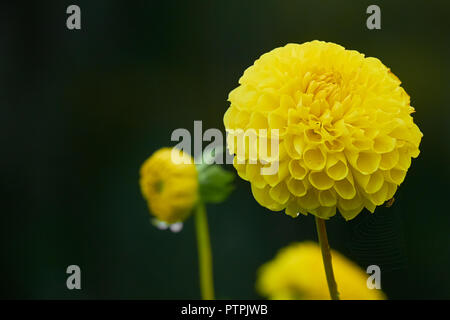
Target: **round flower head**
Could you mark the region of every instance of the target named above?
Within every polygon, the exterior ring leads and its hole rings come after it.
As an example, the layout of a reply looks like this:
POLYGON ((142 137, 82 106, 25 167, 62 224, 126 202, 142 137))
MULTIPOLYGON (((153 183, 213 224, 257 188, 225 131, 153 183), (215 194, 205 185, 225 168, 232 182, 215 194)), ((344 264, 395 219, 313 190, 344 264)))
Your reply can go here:
POLYGON ((159 220, 169 224, 183 221, 188 217, 197 201, 198 197, 198 184, 196 168, 192 157, 177 149, 163 148, 156 152, 142 164, 140 171, 140 185, 142 194, 147 201, 151 213, 159 220))
POLYGON ((414 123, 411 115, 415 110, 410 105, 410 99, 396 76, 376 58, 367 58, 357 51, 347 50, 336 44, 317 41, 300 44, 289 44, 265 54, 246 70, 239 81, 240 85, 229 94, 230 105, 224 117, 224 123, 228 133, 228 149, 236 155, 234 165, 239 175, 250 182, 253 195, 261 205, 274 211, 284 211, 295 218, 299 213, 310 213, 324 219, 335 215, 337 207, 345 220, 353 219, 364 207, 372 212, 395 194, 397 188, 403 181, 412 159, 418 156, 422 133, 414 123), (266 138, 267 149, 274 151, 275 156, 268 151, 262 152, 261 141, 245 146, 248 136, 236 134, 240 129, 247 133, 252 128, 260 138, 266 138), (261 169, 275 164, 279 167, 275 174, 262 174, 261 169), (244 152, 239 152, 239 142, 244 144, 244 152), (274 146, 273 137, 278 139, 278 150, 274 146))
MULTIPOLYGON (((326 300, 331 298, 328 289, 322 259, 322 254, 319 245, 314 242, 303 242, 301 243, 295 243, 281 250, 273 260, 263 265, 258 271, 257 290, 261 295, 270 299, 292 300, 296 299, 305 300, 326 300)), ((378 289, 369 289, 367 286, 368 275, 357 265, 339 253, 332 250, 333 263, 336 280, 338 286, 341 300, 380 300, 386 298, 383 292, 378 289)))

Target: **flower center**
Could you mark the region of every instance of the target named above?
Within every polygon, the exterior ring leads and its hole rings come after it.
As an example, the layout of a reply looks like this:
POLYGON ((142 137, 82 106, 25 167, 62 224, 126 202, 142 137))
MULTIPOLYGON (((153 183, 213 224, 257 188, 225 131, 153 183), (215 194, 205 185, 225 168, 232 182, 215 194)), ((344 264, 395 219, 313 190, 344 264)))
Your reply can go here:
POLYGON ((342 78, 340 74, 332 71, 324 72, 320 72, 307 73, 304 77, 310 77, 310 81, 305 89, 305 92, 314 95, 316 99, 325 99, 330 102, 336 100, 336 98, 340 97, 342 78))
POLYGON ((305 136, 308 141, 313 143, 330 142, 335 140, 334 133, 334 122, 340 119, 340 115, 336 108, 340 106, 337 102, 341 102, 344 94, 342 77, 339 72, 316 69, 305 73, 303 81, 305 85, 304 89, 303 104, 305 107, 304 111, 299 113, 300 121, 305 127, 305 136))

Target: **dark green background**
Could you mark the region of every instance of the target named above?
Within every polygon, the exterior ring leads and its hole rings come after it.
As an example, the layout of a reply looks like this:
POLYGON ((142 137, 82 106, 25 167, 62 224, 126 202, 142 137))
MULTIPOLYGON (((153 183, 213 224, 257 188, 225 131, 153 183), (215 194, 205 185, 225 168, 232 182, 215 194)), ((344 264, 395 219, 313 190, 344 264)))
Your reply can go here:
MULTIPOLYGON (((290 42, 300 43, 316 39, 331 41, 380 59, 402 80, 416 110, 415 121, 424 133, 419 158, 414 161, 391 209, 381 208, 372 217, 365 212, 348 224, 338 215, 327 224, 331 245, 365 267, 369 264, 381 264, 383 288, 390 298, 450 298, 449 201, 449 147, 450 3, 445 1, 52 1, 3 3, 0 12, 0 139, 3 150, 0 159, 0 298, 50 298, 79 299, 129 298, 142 299, 199 298, 196 243, 192 219, 188 220, 183 231, 178 234, 156 230, 149 222, 149 215, 138 186, 138 171, 141 163, 157 148, 171 145, 170 134, 176 128, 193 129, 193 120, 203 120, 204 128, 223 128, 222 118, 227 106, 227 96, 245 69, 263 53, 290 42), (78 264, 82 271, 82 291, 68 291, 65 286, 67 265, 78 264), (82 31, 68 31, 65 25, 68 4, 78 4, 82 11, 82 31), (382 29, 371 31, 366 28, 366 9, 369 4, 379 4, 382 10, 382 29)), ((314 221, 311 216, 296 219, 264 209, 253 200, 248 183, 238 179, 234 193, 223 205, 208 206, 217 297, 235 299, 259 298, 254 289, 257 268, 274 256, 278 249, 294 241, 316 239, 314 221)))

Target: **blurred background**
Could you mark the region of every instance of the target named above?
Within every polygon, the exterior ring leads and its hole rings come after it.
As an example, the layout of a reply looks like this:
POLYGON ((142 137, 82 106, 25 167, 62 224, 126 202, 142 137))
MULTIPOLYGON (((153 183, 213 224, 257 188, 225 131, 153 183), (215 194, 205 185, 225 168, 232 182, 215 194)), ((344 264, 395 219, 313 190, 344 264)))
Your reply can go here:
MULTIPOLYGON (((378 58, 400 78, 416 110, 414 119, 424 134, 419 158, 414 160, 392 208, 379 208, 373 217, 365 211, 348 224, 338 215, 327 223, 330 245, 365 268, 372 263, 381 265, 383 289, 390 299, 450 299, 450 213, 448 207, 450 144, 450 118, 448 102, 450 65, 450 44, 449 1, 141 1, 66 1, 3 2, 0 9, 0 140, 3 152, 0 158, 0 297, 11 299, 198 299, 199 295, 196 242, 192 218, 179 234, 158 230, 153 226, 138 185, 138 171, 142 162, 159 147, 174 145, 169 137, 175 128, 193 129, 193 120, 203 120, 203 128, 223 128, 223 115, 228 106, 227 93, 237 86, 239 77, 262 53, 291 42, 300 43, 316 39, 330 41, 378 58), (66 290, 66 267, 72 264, 80 265, 82 275, 82 290, 66 290), (381 6, 381 30, 368 30, 366 9, 371 3, 381 6), (81 7, 81 30, 68 30, 66 9, 71 3, 81 7)), ((248 183, 237 178, 236 189, 224 204, 208 206, 214 265, 216 296, 221 299, 260 299, 254 287, 258 267, 275 256, 279 249, 295 241, 316 240, 313 216, 295 218, 261 208, 252 197, 248 183)))

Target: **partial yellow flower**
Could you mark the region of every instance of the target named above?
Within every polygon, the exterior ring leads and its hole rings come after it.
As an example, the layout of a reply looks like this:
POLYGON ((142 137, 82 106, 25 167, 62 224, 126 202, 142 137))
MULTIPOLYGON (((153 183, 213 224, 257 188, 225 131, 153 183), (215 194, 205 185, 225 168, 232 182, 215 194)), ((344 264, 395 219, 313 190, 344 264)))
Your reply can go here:
POLYGON ((198 199, 198 184, 197 171, 193 160, 191 156, 177 149, 163 148, 156 152, 143 163, 140 170, 140 185, 142 194, 147 201, 151 213, 159 220, 171 224, 183 221, 189 216, 198 199))
MULTIPOLYGON (((334 216, 337 208, 346 220, 352 219, 365 207, 371 212, 394 196, 398 186, 402 183, 413 158, 418 156, 422 133, 413 121, 409 96, 401 86, 400 80, 379 60, 332 43, 314 41, 301 44, 289 44, 264 54, 247 69, 239 81, 240 86, 229 93, 230 106, 224 116, 225 129, 264 130, 278 129, 279 142, 278 160, 258 154, 256 165, 249 163, 249 149, 260 147, 257 143, 247 148, 244 153, 235 158, 235 166, 239 175, 250 182, 254 197, 261 205, 274 211, 284 211, 295 218, 300 213, 310 213, 324 219, 334 216), (274 161, 278 161, 279 167, 276 175, 262 175, 260 169, 270 165, 274 161), (239 157, 247 161, 243 164, 236 161, 239 157)), ((239 140, 246 136, 229 134, 227 139, 229 151, 237 155, 239 140)))
MULTIPOLYGON (((275 259, 265 264, 258 270, 257 289, 260 295, 270 299, 279 300, 325 300, 330 299, 330 295, 327 284, 322 258, 322 254, 319 245, 314 242, 306 241, 308 242, 294 243, 287 247, 280 250, 275 259)), ((340 299, 345 300, 379 300, 386 299, 385 293, 378 289, 369 289, 367 286, 367 280, 370 274, 365 273, 360 267, 339 253, 331 250, 335 277, 340 295, 340 299)))

